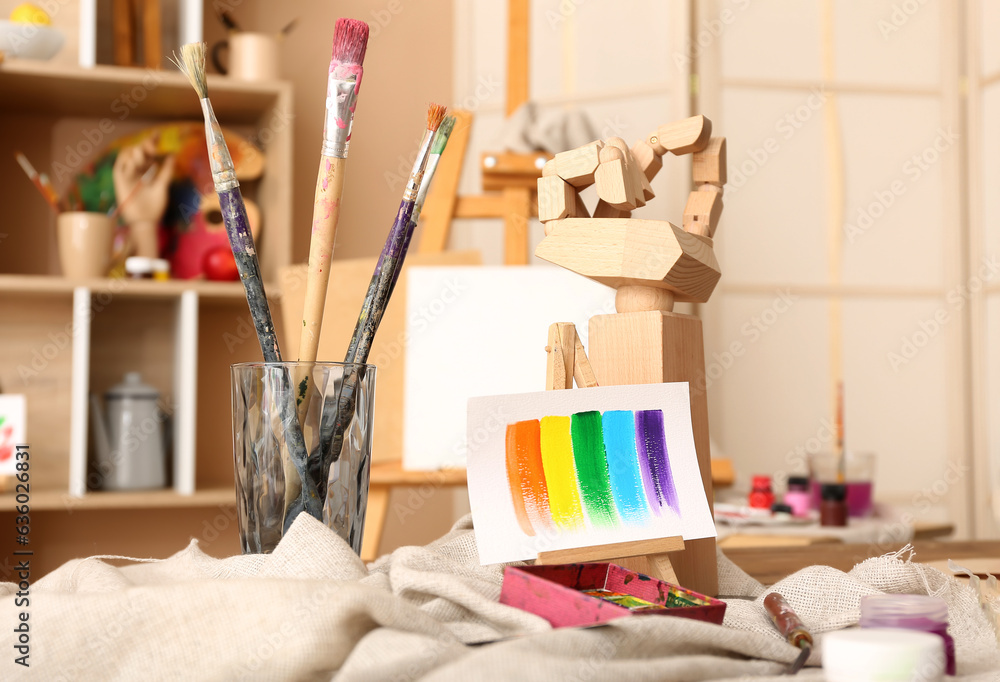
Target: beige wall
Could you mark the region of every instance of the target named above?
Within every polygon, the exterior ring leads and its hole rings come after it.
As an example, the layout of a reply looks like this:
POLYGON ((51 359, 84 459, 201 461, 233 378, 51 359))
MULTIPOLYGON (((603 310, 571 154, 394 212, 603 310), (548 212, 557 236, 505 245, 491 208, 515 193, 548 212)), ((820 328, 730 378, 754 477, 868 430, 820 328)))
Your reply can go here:
MULTIPOLYGON (((276 31, 298 16, 299 22, 281 48, 282 76, 294 84, 293 261, 304 262, 307 257, 315 179, 322 136, 326 81, 336 18, 345 15, 368 22, 371 28, 363 82, 352 139, 346 193, 338 233, 335 257, 347 258, 378 254, 392 222, 401 196, 403 184, 385 173, 405 175, 420 138, 428 101, 450 103, 452 88, 452 12, 450 0, 356 0, 350 3, 303 0, 278 2, 259 0, 228 0, 233 15, 244 30, 276 31), (422 53, 418 56, 414 53, 419 44, 422 53)), ((205 37, 210 46, 224 37, 224 31, 212 12, 212 2, 206 2, 205 37)))

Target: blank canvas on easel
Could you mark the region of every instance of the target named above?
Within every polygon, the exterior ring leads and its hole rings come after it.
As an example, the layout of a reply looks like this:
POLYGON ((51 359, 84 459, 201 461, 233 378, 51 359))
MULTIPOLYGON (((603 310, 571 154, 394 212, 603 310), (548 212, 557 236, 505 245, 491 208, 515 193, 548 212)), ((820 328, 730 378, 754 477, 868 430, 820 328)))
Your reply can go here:
POLYGON ((694 444, 688 383, 670 383, 593 388, 483 397, 470 400, 468 416, 468 482, 480 559, 483 564, 532 559, 542 552, 679 536, 687 540, 716 536, 715 527, 704 490, 694 444))

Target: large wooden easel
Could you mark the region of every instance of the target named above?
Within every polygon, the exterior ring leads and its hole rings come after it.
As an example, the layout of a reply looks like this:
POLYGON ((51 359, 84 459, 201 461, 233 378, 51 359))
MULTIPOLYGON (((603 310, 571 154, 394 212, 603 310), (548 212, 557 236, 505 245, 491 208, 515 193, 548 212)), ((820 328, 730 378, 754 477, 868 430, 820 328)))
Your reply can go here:
MULTIPOLYGON (((520 153, 508 152, 484 152, 479 156, 484 194, 459 197, 458 186, 472 126, 473 115, 470 111, 457 110, 452 112, 456 119, 456 125, 440 161, 433 184, 421 215, 422 231, 417 252, 425 254, 443 252, 447 245, 451 223, 454 218, 498 218, 504 220, 504 264, 509 265, 523 265, 528 263, 530 252, 529 219, 536 215, 536 181, 540 177, 542 165, 553 156, 545 152, 520 153)), ((506 116, 510 115, 529 99, 529 20, 530 0, 508 0, 508 22, 506 116)))
MULTIPOLYGON (((534 252, 539 257, 617 289, 615 314, 592 316, 589 325, 590 354, 588 359, 572 325, 557 323, 549 329, 547 388, 571 388, 574 374, 579 385, 615 385, 672 382, 689 382, 694 439, 705 492, 711 507, 713 496, 702 324, 698 317, 672 312, 674 301, 707 302, 721 275, 711 241, 721 212, 726 172, 725 138, 711 136, 711 122, 700 115, 662 127, 630 148, 616 137, 556 155, 546 166, 538 186, 540 219, 545 225, 546 236, 534 252), (668 222, 630 219, 631 211, 653 197, 648 184, 662 166, 662 158, 668 151, 676 155, 692 153, 695 190, 690 193, 681 228, 668 222), (600 200, 591 219, 580 201, 578 190, 595 183, 600 200)), ((711 596, 718 593, 718 580, 715 539, 665 539, 544 553, 537 558, 543 564, 611 559, 630 568, 711 596)))

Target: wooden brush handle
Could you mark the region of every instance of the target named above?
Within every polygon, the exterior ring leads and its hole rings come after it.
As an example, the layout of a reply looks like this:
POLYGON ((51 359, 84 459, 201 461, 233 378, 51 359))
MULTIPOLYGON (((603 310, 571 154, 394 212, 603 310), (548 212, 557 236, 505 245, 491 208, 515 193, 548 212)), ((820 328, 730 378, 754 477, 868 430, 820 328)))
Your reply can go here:
POLYGON ((340 212, 340 203, 343 195, 346 159, 323 156, 321 160, 316 186, 303 318, 299 347, 298 360, 313 363, 317 358, 320 335, 330 274, 330 266, 340 212))

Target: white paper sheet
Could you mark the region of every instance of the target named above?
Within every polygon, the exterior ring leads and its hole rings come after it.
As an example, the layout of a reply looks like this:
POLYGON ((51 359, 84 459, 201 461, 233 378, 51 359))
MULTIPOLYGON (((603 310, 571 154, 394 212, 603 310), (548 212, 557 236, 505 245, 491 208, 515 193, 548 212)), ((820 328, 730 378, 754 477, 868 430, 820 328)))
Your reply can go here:
POLYGON ((538 552, 676 536, 692 539, 717 536, 702 482, 693 438, 688 383, 677 383, 616 386, 485 397, 470 400, 468 415, 469 456, 468 461, 469 492, 480 559, 483 564, 534 559, 538 552), (506 459, 507 424, 554 415, 568 415, 591 410, 603 412, 611 410, 661 410, 670 469, 677 495, 678 514, 664 508, 659 515, 650 512, 644 525, 620 523, 611 528, 594 528, 588 515, 586 527, 578 531, 541 530, 532 536, 524 532, 518 522, 508 482, 506 459))
POLYGON ((465 438, 467 401, 474 396, 525 392, 544 389, 548 326, 555 322, 574 322, 581 338, 586 344, 590 316, 614 313, 614 290, 559 268, 544 266, 453 266, 449 267, 413 267, 408 270, 406 358, 404 394, 404 469, 427 470, 465 466, 465 438))

